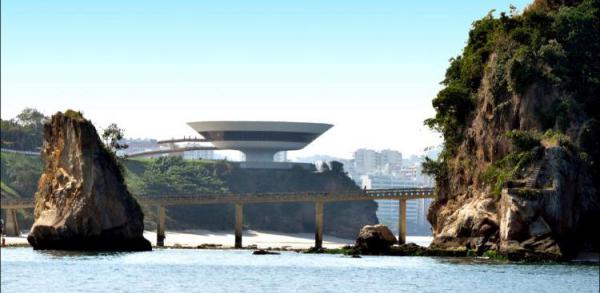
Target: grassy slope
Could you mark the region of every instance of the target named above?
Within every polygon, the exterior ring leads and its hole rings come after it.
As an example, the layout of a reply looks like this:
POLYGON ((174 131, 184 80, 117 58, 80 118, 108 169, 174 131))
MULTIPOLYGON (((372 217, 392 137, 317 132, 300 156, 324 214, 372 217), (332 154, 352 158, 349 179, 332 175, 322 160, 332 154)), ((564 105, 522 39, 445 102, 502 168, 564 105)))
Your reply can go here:
POLYGON ((12 198, 33 197, 33 194, 32 190, 35 191, 37 184, 37 180, 18 181, 22 178, 26 176, 39 178, 42 168, 40 157, 6 152, 2 152, 0 155, 0 177, 2 198, 12 198), (22 177, 17 174, 23 174, 25 175, 22 177))
MULTIPOLYGON (((32 190, 36 190, 37 179, 41 173, 42 165, 39 157, 12 153, 2 152, 0 155, 0 197, 3 199, 13 199, 29 197, 33 197, 32 190), (18 172, 23 172, 25 180, 18 181, 18 172), (35 180, 30 178, 35 176, 35 180), (28 196, 25 194, 31 194, 28 196)), ((21 228, 25 228, 31 225, 33 221, 33 216, 31 212, 20 210, 17 215, 21 228)), ((0 217, 5 218, 4 211, 2 209, 0 217)))

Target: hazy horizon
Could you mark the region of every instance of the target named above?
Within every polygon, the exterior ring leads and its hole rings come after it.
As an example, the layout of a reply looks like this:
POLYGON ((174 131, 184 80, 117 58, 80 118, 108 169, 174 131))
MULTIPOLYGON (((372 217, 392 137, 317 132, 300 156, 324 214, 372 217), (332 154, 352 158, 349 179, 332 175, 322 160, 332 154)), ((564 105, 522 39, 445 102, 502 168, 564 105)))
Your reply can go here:
POLYGON ((2 1, 1 87, 3 119, 13 118, 25 107, 34 107, 48 115, 69 108, 80 110, 99 127, 114 123, 125 129, 127 137, 160 139, 197 135, 185 122, 207 120, 270 120, 332 123, 334 127, 303 150, 288 153, 291 158, 320 154, 346 158, 357 148, 394 149, 408 155, 422 153, 424 148, 441 144, 441 138, 423 125, 423 120, 435 114, 430 102, 438 91, 450 58, 459 54, 466 41, 471 23, 485 15, 491 6, 505 12, 511 3, 521 11, 529 1, 464 1, 448 3, 400 3, 393 1, 358 2, 336 1, 326 2, 280 3, 275 1, 202 3, 180 0, 162 4, 154 3, 107 1, 99 3, 24 1, 2 1))

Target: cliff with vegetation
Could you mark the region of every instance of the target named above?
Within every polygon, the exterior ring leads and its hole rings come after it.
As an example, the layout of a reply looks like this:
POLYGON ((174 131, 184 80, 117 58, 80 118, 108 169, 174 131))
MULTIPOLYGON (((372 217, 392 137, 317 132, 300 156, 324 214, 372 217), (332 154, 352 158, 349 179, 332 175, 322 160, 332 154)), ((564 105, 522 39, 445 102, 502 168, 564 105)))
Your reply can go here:
POLYGON ((520 14, 513 10, 495 17, 493 13, 474 23, 462 55, 452 59, 443 82, 444 87, 433 101, 436 117, 426 120, 427 125, 441 133, 445 139, 444 150, 437 161, 428 160, 424 165, 424 170, 436 177, 438 198, 431 206, 428 217, 433 227, 433 247, 448 249, 471 249, 481 253, 487 250, 495 250, 510 256, 553 258, 570 258, 582 251, 600 251, 600 243, 596 229, 600 221, 600 15, 600 0, 537 0, 520 14))

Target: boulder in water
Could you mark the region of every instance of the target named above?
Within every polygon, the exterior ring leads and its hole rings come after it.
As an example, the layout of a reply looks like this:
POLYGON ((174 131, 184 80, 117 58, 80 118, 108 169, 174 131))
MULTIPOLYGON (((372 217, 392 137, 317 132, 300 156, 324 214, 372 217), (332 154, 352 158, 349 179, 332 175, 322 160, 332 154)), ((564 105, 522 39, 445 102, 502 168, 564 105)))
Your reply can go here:
POLYGON ((380 224, 375 225, 367 225, 363 227, 360 231, 355 243, 356 248, 358 248, 362 253, 371 254, 378 254, 387 251, 393 244, 397 243, 397 239, 391 231, 386 225, 380 224))

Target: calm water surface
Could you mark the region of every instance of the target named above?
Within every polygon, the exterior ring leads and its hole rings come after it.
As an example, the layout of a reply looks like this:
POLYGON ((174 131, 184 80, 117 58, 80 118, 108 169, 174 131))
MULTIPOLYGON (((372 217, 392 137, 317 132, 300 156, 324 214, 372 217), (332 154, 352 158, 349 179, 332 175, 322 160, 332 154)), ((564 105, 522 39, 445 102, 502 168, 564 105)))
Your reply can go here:
POLYGON ((150 252, 132 253, 75 253, 34 251, 30 248, 2 248, 1 253, 1 292, 240 292, 389 292, 393 291, 430 292, 448 291, 463 292, 599 292, 599 267, 595 265, 529 265, 492 263, 485 260, 418 257, 365 257, 357 259, 336 255, 311 255, 286 252, 279 255, 253 256, 249 250, 205 250, 161 249, 150 252))

